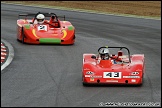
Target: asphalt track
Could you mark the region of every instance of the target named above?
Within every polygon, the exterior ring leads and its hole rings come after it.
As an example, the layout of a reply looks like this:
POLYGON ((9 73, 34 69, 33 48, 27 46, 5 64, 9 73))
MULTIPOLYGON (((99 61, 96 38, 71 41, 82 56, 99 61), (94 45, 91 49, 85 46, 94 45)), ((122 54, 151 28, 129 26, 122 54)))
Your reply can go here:
POLYGON ((161 106, 161 20, 146 19, 107 15, 98 14, 82 12, 68 11, 53 9, 48 9, 10 5, 1 3, 1 37, 12 45, 14 49, 14 59, 8 67, 1 71, 1 106, 4 107, 98 107, 101 105, 106 106, 105 103, 110 102, 117 102, 123 104, 124 102, 139 103, 146 102, 146 104, 156 104, 156 106, 161 106), (146 68, 143 85, 138 87, 134 86, 94 86, 86 87, 82 86, 81 76, 82 66, 82 57, 83 53, 96 53, 98 48, 105 45, 112 46, 124 46, 130 49, 131 54, 145 54, 146 68), (71 46, 49 45, 28 45, 20 43, 16 40, 16 22, 18 13, 27 12, 39 12, 37 11, 46 12, 54 12, 57 14, 66 16, 66 20, 69 20, 76 27, 76 40, 75 44, 71 46))

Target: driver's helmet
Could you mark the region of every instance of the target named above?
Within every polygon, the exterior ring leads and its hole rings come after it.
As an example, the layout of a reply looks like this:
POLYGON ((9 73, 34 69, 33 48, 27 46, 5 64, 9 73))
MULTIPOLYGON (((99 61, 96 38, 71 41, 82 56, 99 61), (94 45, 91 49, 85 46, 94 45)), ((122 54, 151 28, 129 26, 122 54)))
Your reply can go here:
POLYGON ((38 23, 39 24, 43 24, 45 19, 45 16, 42 14, 38 14, 36 17, 36 19, 38 23))
POLYGON ((108 60, 109 58, 109 49, 107 48, 103 48, 103 49, 99 51, 100 56, 102 60, 108 60))

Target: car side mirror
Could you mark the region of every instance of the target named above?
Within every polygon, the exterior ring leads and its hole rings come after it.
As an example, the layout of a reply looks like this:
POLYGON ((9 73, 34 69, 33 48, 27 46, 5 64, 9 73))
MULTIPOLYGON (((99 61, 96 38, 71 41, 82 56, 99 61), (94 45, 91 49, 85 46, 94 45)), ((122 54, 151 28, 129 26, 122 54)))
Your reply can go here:
POLYGON ((91 56, 92 59, 96 59, 96 56, 94 55, 91 56))

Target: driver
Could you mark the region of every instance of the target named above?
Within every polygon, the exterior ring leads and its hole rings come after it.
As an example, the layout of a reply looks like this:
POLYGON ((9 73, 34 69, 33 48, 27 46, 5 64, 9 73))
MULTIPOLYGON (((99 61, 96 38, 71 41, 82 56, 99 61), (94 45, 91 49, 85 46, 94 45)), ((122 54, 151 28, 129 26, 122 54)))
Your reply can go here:
POLYGON ((57 22, 57 20, 56 16, 52 15, 50 20, 50 24, 51 23, 57 22))
POLYGON ((45 16, 43 14, 39 14, 36 16, 37 24, 43 24, 45 20, 45 16))
MULTIPOLYGON (((99 54, 101 58, 101 60, 110 60, 111 56, 110 57, 109 49, 107 48, 103 48, 103 49, 99 51, 99 54)), ((116 64, 118 63, 114 60, 112 60, 110 61, 114 64, 116 64)))
POLYGON ((52 15, 50 19, 49 23, 53 25, 53 27, 59 28, 59 23, 57 18, 55 17, 57 16, 52 15))
POLYGON ((110 56, 109 53, 109 49, 107 48, 105 48, 101 50, 100 51, 99 53, 102 60, 109 60, 110 56))

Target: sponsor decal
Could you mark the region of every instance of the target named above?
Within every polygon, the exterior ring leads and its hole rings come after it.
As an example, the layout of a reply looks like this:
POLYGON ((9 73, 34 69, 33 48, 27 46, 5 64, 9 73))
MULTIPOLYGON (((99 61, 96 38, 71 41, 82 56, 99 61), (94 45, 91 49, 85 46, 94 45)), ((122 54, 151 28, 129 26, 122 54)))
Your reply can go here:
POLYGON ((123 76, 123 78, 140 78, 140 76, 123 76))
POLYGON ((136 79, 132 79, 131 82, 136 82, 136 79))
POLYGON ((95 76, 89 75, 85 75, 85 77, 96 78, 102 78, 102 76, 95 76))
POLYGON ((118 82, 118 80, 106 80, 106 82, 118 82))
POLYGON ((138 75, 140 73, 138 72, 131 72, 131 75, 138 75))
POLYGON ((96 78, 102 78, 102 76, 91 76, 89 77, 96 78))
POLYGON ((91 74, 94 74, 94 72, 88 71, 85 73, 89 75, 91 74))
POLYGON ((85 75, 85 77, 90 77, 90 75, 85 75))

